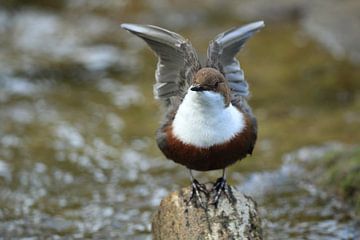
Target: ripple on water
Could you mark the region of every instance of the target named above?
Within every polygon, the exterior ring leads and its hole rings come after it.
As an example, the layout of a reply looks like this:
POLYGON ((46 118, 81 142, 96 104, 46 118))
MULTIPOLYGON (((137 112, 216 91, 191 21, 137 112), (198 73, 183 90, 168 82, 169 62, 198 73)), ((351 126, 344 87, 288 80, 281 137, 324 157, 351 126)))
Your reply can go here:
POLYGON ((126 108, 133 104, 138 104, 142 102, 140 101, 144 101, 144 97, 140 92, 137 86, 133 85, 124 84, 120 82, 113 79, 108 78, 104 78, 97 82, 97 87, 102 91, 105 93, 110 94, 113 104, 122 109, 126 108))
POLYGON ((12 178, 11 170, 10 165, 5 162, 1 160, 0 161, 0 180, 1 178, 3 179, 7 182, 10 182, 12 178))
MULTIPOLYGON (((49 85, 46 81, 41 84, 37 84, 33 82, 26 78, 18 77, 2 74, 0 72, 0 103, 4 104, 11 101, 11 99, 22 97, 27 99, 30 98, 30 99, 37 95, 41 95, 42 94, 49 89, 49 85)), ((12 112, 18 111, 20 115, 31 115, 25 112, 30 110, 29 106, 27 106, 25 102, 20 102, 15 106, 19 106, 7 109, 9 112, 14 111, 12 112)), ((21 120, 22 116, 17 117, 15 112, 13 117, 21 120)))
POLYGON ((100 44, 96 41, 100 36, 113 35, 116 42, 121 33, 114 33, 113 27, 118 25, 106 18, 94 15, 80 14, 82 15, 69 15, 65 17, 45 11, 37 10, 28 10, 24 9, 10 14, 0 10, 0 32, 3 37, 0 41, 0 45, 7 46, 0 49, 0 69, 2 73, 12 74, 15 72, 21 71, 28 74, 37 71, 43 67, 47 68, 53 64, 57 67, 57 64, 78 65, 82 66, 89 71, 106 71, 110 69, 119 70, 125 70, 133 69, 137 62, 135 58, 127 52, 119 50, 119 46, 112 43, 100 44))
POLYGON ((56 127, 55 132, 55 136, 57 136, 62 142, 67 143, 72 147, 75 148, 83 148, 84 146, 84 140, 82 136, 75 127, 72 126, 64 123, 56 127))

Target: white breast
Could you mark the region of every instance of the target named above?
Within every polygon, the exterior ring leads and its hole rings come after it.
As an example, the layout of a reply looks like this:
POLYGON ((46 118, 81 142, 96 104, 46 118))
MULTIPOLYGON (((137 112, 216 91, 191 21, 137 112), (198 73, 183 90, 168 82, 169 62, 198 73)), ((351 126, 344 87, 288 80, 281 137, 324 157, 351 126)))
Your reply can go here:
POLYGON ((229 140, 237 134, 243 131, 245 127, 245 123, 243 114, 231 104, 225 108, 224 99, 221 94, 209 91, 197 92, 189 90, 188 91, 175 116, 172 126, 174 136, 184 143, 204 148, 223 143, 229 140))

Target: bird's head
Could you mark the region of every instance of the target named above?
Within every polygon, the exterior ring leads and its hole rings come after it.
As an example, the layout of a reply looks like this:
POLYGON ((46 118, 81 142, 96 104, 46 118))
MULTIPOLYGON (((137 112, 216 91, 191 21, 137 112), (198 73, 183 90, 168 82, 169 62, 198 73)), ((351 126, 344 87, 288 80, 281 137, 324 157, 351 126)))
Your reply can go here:
POLYGON ((225 107, 229 106, 231 100, 230 89, 227 81, 223 74, 219 71, 213 68, 202 68, 195 74, 192 85, 190 89, 192 91, 198 92, 200 94, 204 95, 203 98, 213 98, 220 97, 223 99, 225 107))

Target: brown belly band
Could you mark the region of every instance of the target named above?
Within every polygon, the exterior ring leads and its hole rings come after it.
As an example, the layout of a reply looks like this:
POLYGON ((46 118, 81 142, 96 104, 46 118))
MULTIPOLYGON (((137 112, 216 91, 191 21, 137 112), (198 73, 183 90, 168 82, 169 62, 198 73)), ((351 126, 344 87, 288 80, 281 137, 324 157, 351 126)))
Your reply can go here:
POLYGON ((172 160, 189 168, 200 171, 205 171, 218 169, 222 169, 247 156, 247 154, 251 153, 255 139, 249 127, 246 127, 243 131, 232 138, 232 139, 225 143, 216 145, 206 148, 202 148, 187 144, 184 143, 175 137, 172 133, 172 126, 168 126, 164 129, 166 132, 166 144, 161 147, 159 146, 167 158, 172 160))

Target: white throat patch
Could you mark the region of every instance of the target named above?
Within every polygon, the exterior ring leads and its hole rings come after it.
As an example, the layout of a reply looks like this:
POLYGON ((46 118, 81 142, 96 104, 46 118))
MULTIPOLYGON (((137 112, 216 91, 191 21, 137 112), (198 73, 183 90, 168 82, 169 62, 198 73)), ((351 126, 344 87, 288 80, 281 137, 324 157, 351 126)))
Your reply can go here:
POLYGON ((184 143, 204 148, 219 144, 226 142, 245 129, 245 123, 243 114, 231 104, 225 108, 224 97, 219 93, 208 91, 198 92, 192 91, 189 89, 183 101, 180 105, 174 119, 172 126, 174 136, 184 143))

